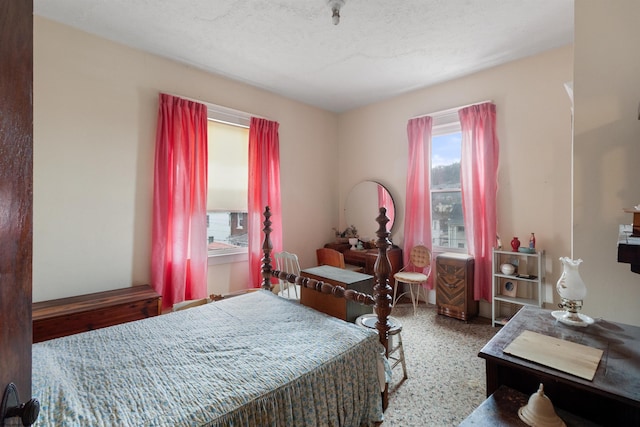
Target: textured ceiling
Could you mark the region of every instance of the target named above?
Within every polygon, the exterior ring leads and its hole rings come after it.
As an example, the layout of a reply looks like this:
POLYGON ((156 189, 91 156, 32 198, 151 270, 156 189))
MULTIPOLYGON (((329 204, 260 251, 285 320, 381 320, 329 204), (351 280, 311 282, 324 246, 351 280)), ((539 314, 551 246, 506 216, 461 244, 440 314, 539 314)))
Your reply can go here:
POLYGON ((346 0, 339 25, 333 25, 326 0, 34 0, 35 14, 141 50, 169 58, 309 104, 332 111, 341 112, 465 75, 506 62, 532 55, 573 42, 573 0, 346 0))

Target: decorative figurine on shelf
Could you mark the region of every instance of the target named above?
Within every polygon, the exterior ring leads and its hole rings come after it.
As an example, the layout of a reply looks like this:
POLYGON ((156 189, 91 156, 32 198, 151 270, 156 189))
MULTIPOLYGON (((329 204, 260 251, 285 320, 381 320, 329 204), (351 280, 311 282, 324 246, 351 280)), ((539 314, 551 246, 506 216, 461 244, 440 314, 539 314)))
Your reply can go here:
POLYGON ((499 235, 496 236, 497 240, 496 245, 497 243, 497 249, 500 250, 502 249, 502 243, 501 239, 499 235))
POLYGON ((350 250, 356 250, 357 248, 358 240, 359 242, 358 238, 351 237, 353 238, 349 238, 348 241, 351 246, 350 250))
POLYGON ((529 241, 529 249, 535 249, 536 239, 534 233, 531 233, 531 235, 529 241))
POLYGON ((518 250, 520 246, 520 242, 518 238, 519 237, 514 237, 511 242, 511 245, 513 252, 518 252, 518 250))

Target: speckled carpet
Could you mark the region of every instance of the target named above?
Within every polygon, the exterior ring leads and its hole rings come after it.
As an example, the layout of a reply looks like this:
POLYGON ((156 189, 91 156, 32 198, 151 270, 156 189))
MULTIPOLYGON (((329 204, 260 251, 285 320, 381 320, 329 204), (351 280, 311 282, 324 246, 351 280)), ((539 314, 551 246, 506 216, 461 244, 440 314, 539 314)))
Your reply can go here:
MULTIPOLYGON (((403 325, 402 336, 407 368, 408 379, 403 381, 402 368, 399 363, 394 370, 390 386, 389 405, 384 414, 385 420, 380 427, 440 427, 457 426, 478 406, 485 400, 485 362, 476 355, 500 328, 491 328, 489 319, 476 318, 468 323, 438 314, 435 305, 420 303, 415 316, 410 302, 406 299, 406 303, 396 305, 392 310, 391 315, 399 319, 403 325)), ((289 296, 295 298, 293 287, 289 296)))
POLYGON ((390 385, 389 405, 384 415, 385 420, 381 426, 413 427, 433 427, 456 426, 466 418, 485 398, 485 361, 477 356, 478 352, 499 329, 490 326, 489 321, 485 319, 474 319, 468 323, 437 314, 435 306, 422 304, 414 317, 412 305, 396 305, 391 314, 403 323, 402 336, 407 368, 408 379, 402 381, 402 368, 400 364, 393 370, 393 377, 390 385))

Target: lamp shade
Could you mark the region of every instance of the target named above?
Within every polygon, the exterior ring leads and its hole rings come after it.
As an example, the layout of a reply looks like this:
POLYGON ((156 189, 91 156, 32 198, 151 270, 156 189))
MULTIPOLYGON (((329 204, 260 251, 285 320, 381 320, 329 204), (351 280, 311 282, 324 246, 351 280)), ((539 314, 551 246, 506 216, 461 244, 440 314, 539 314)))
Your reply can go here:
POLYGON ((584 300, 587 294, 586 286, 579 273, 578 267, 582 263, 582 259, 574 260, 568 257, 561 257, 560 260, 563 265, 563 271, 556 285, 557 293, 563 298, 574 301, 584 300))

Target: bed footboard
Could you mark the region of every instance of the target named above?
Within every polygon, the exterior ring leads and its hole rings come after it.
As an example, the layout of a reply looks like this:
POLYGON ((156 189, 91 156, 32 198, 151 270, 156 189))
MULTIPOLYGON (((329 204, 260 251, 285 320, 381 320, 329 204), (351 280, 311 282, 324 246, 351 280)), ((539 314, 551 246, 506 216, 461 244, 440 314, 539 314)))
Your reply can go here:
MULTIPOLYGON (((378 255, 374 267, 375 284, 373 290, 375 294, 371 295, 320 281, 291 274, 273 269, 271 255, 273 248, 270 238, 272 221, 270 221, 271 213, 270 209, 267 205, 264 212, 263 232, 265 236, 263 243, 262 274, 263 282, 261 288, 268 290, 272 290, 271 278, 280 279, 319 292, 374 307, 374 311, 377 316, 376 328, 378 332, 379 339, 384 348, 387 356, 389 351, 388 341, 390 326, 388 319, 391 311, 392 291, 389 281, 391 266, 387 253, 388 249, 391 245, 389 238, 390 234, 386 229, 389 219, 386 215, 386 208, 380 207, 378 216, 376 220, 380 226, 376 232, 377 237, 376 246, 378 250, 378 255)), ((383 397, 383 409, 387 407, 388 399, 386 388, 383 397)))

